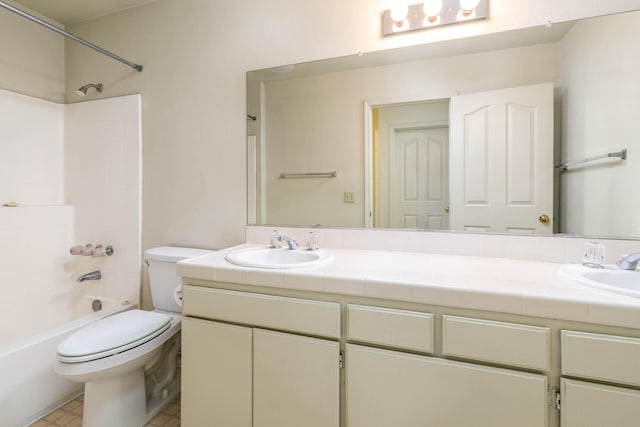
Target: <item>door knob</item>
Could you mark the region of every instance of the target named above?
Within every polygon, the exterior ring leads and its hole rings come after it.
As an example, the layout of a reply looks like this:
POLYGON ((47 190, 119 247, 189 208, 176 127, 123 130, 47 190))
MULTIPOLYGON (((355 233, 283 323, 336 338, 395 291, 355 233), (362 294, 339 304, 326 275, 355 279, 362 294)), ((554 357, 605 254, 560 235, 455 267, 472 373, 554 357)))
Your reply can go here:
POLYGON ((538 220, 543 224, 547 224, 550 220, 549 216, 545 214, 538 216, 538 220))

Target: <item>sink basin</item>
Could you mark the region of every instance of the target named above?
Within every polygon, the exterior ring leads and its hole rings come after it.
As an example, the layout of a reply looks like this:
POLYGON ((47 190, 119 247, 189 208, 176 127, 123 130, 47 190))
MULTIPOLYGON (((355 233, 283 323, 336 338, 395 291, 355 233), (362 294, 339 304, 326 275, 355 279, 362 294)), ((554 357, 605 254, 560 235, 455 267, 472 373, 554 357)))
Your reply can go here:
POLYGON ((286 248, 272 248, 264 247, 257 247, 240 249, 229 253, 226 257, 227 261, 237 265, 248 267, 271 269, 286 269, 317 266, 326 264, 334 258, 329 252, 322 250, 309 251, 304 249, 290 250, 286 248))
POLYGON ((581 265, 568 265, 561 268, 559 272, 560 276, 576 283, 591 287, 640 298, 640 272, 634 271, 620 270, 613 266, 607 266, 603 269, 596 269, 585 267, 581 265))

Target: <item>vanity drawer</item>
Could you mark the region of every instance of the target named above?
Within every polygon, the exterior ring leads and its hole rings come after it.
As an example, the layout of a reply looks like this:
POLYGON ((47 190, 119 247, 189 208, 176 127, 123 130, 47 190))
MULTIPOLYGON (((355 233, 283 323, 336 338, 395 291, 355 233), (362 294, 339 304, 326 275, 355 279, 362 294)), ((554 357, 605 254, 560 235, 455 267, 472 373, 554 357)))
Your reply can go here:
POLYGON ((433 353, 434 344, 433 325, 433 315, 429 313, 416 312, 348 304, 347 309, 347 336, 349 340, 429 353, 433 353))
POLYGON ((563 330, 561 334, 561 369, 563 375, 573 376, 606 381, 636 386, 640 386, 640 339, 618 336, 606 335, 563 330))
POLYGON ((183 315, 268 328, 339 339, 341 330, 340 322, 341 310, 340 304, 318 301, 216 289, 189 285, 184 285, 183 290, 183 315))
POLYGON ((550 333, 549 328, 460 317, 443 315, 443 355, 451 356, 523 368, 545 371, 550 370, 550 333))

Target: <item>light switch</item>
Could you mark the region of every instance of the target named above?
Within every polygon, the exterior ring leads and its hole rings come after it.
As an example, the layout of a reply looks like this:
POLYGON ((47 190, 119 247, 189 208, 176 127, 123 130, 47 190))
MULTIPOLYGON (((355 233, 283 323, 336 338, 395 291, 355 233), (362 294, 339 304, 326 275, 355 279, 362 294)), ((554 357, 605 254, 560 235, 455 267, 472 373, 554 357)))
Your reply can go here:
POLYGON ((352 192, 344 192, 344 203, 354 203, 354 193, 352 192))

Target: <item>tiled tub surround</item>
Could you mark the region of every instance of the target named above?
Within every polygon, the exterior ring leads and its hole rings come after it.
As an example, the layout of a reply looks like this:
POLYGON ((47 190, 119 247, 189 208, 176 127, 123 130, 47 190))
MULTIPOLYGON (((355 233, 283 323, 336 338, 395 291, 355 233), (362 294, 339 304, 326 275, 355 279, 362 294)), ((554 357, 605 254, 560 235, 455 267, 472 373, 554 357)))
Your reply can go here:
MULTIPOLYGON (((252 419, 272 425, 335 425, 364 426, 427 425, 471 425, 568 427, 606 425, 635 426, 640 413, 640 374, 637 363, 640 352, 640 300, 576 285, 557 276, 562 263, 491 257, 380 250, 323 247, 335 256, 331 264, 303 269, 271 270, 240 267, 226 262, 225 255, 236 248, 258 246, 251 243, 182 262, 177 266, 184 283, 183 360, 183 387, 182 424, 186 427, 200 425, 211 416, 211 402, 216 402, 216 421, 249 426, 252 419), (214 377, 224 395, 209 386, 214 377), (301 407, 315 411, 313 417, 299 412, 301 407), (324 390, 308 398, 308 389, 324 390)), ((393 231, 386 242, 391 245, 402 244, 393 231)), ((377 245, 386 232, 377 232, 377 245)), ((554 241, 571 245, 570 238, 554 241)), ((373 237, 364 231, 363 240, 373 237)), ((461 235, 452 239, 475 238, 461 235)))

